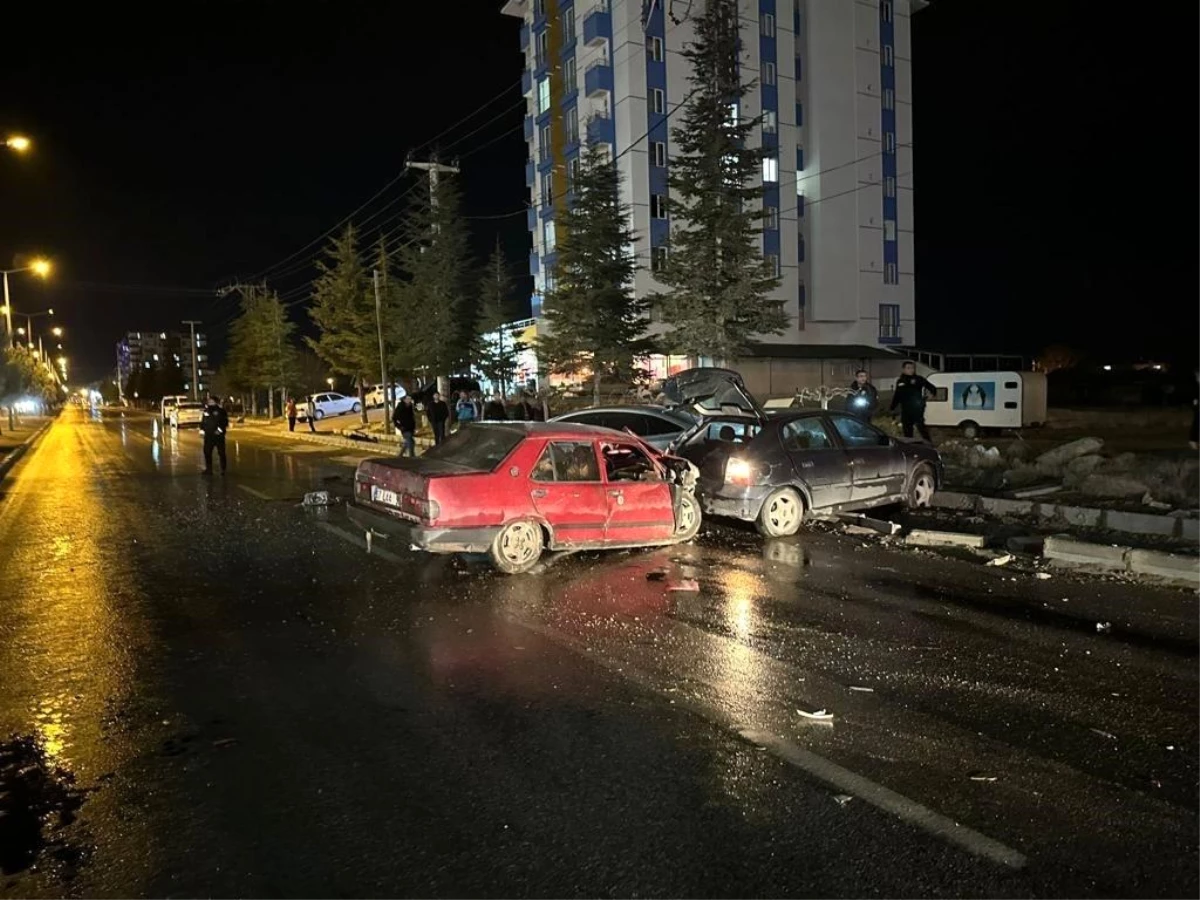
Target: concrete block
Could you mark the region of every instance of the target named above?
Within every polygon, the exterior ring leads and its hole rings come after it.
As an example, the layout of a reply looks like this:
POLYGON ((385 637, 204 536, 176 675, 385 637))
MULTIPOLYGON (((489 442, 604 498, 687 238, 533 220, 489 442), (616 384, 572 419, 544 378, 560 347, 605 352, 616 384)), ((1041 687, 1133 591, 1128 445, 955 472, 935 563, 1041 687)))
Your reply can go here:
POLYGON ((1177 582, 1194 585, 1200 582, 1200 562, 1197 558, 1170 554, 1159 551, 1135 549, 1129 553, 1127 562, 1128 570, 1136 574, 1151 575, 1177 582))
POLYGON ((1126 556, 1130 548, 1122 546, 1113 546, 1080 541, 1058 535, 1046 537, 1042 554, 1045 558, 1060 562, 1101 566, 1106 568, 1125 569, 1126 556))
POLYGON ((1178 520, 1180 524, 1180 529, 1179 536, 1183 539, 1192 543, 1200 543, 1200 519, 1188 518, 1182 518, 1178 520))
POLYGON ((933 507, 964 511, 975 511, 977 502, 979 498, 974 494, 950 491, 939 491, 934 494, 931 502, 933 507))
POLYGON ((980 497, 978 510, 981 514, 999 517, 1008 516, 1029 516, 1033 514, 1035 505, 1032 501, 1020 500, 1011 500, 1000 498, 980 497))
POLYGON ((1174 536, 1177 526, 1177 519, 1163 515, 1126 512, 1107 510, 1104 515, 1104 526, 1113 530, 1146 535, 1165 536, 1174 536))
POLYGON ((987 536, 963 533, 923 530, 918 529, 910 532, 905 538, 905 543, 913 546, 934 547, 959 547, 976 549, 985 547, 987 536))
POLYGON ((1034 554, 1034 555, 1042 553, 1045 539, 1042 535, 1021 535, 1010 537, 1006 542, 1006 548, 1011 552, 1015 553, 1034 554))
POLYGON ((1100 528, 1103 517, 1103 511, 1099 509, 1042 503, 1039 507, 1037 513, 1039 517, 1047 519, 1058 520, 1075 527, 1090 528, 1100 528))

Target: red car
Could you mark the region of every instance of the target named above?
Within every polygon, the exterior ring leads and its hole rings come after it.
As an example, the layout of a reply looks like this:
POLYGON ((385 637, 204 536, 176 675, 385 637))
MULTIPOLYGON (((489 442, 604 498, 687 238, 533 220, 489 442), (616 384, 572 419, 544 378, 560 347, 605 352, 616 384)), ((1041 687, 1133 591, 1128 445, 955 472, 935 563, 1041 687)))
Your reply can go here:
POLYGON ((564 423, 511 422, 471 424, 416 459, 391 457, 363 460, 356 471, 351 520, 372 534, 400 536, 418 548, 439 553, 488 553, 498 569, 509 574, 529 571, 545 550, 651 547, 688 541, 700 530, 701 512, 693 493, 695 468, 686 460, 662 454, 633 435, 599 427, 564 423))

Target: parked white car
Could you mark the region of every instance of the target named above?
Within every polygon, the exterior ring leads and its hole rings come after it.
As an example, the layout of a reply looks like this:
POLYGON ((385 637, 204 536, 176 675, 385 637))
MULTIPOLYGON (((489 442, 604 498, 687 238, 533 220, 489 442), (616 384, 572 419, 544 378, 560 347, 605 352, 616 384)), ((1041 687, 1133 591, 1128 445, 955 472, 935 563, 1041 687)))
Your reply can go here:
POLYGON ((170 410, 169 419, 171 427, 178 429, 189 427, 199 427, 203 418, 204 404, 196 401, 184 400, 179 402, 170 410))
POLYGON ((161 405, 161 415, 160 420, 163 427, 167 427, 171 422, 171 412, 178 404, 189 400, 188 395, 167 395, 162 398, 161 405))
POLYGON ((297 405, 298 419, 307 420, 311 414, 316 421, 328 417, 361 412, 362 406, 357 398, 331 392, 327 392, 311 396, 304 402, 297 405))
MULTIPOLYGON (((367 408, 376 408, 384 405, 384 391, 382 383, 372 386, 365 396, 367 408)), ((406 395, 406 390, 402 385, 394 384, 389 392, 392 396, 390 398, 393 405, 406 395)))

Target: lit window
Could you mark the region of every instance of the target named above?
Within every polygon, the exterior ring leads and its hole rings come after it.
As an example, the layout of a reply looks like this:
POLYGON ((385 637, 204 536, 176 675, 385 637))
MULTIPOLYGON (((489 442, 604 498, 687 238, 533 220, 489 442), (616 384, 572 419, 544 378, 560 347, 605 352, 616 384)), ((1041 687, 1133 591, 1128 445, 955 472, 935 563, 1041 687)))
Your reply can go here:
POLYGON ((550 107, 550 85, 549 78, 544 78, 538 82, 538 114, 546 112, 550 107))
POLYGON ((664 270, 667 262, 667 249, 664 247, 651 247, 651 271, 656 273, 664 270))
POLYGON ((775 85, 777 80, 776 65, 774 62, 766 62, 763 64, 762 77, 762 83, 765 85, 775 85))
POLYGON ((664 43, 662 37, 650 37, 648 40, 648 53, 651 60, 657 62, 662 62, 664 59, 664 43))
POLYGON ((739 122, 739 108, 737 102, 730 105, 726 124, 730 126, 737 126, 739 122))
POLYGON ((543 253, 547 254, 554 251, 556 244, 555 224, 553 220, 548 220, 543 223, 543 253))
POLYGON ((895 103, 894 89, 887 88, 883 90, 882 103, 884 109, 894 109, 895 103))
POLYGON ((159 354, 155 353, 152 357, 154 361, 159 361, 160 357, 159 358, 159 354))
POLYGON ((770 13, 766 13, 761 16, 760 23, 762 36, 770 38, 775 36, 775 19, 774 15, 770 13))
POLYGON ((898 272, 896 263, 885 263, 884 278, 884 284, 898 284, 898 272))
POLYGON ((887 197, 895 197, 896 193, 896 180, 894 176, 886 176, 884 180, 884 195, 887 197))
POLYGON ((667 219, 666 202, 666 196, 659 194, 651 194, 650 199, 650 203, 651 217, 655 219, 667 219))
POLYGON ((892 45, 887 44, 882 47, 882 62, 883 66, 888 67, 894 66, 894 51, 892 45))
POLYGON ((652 112, 660 114, 665 112, 665 94, 663 90, 655 88, 651 90, 652 112))
POLYGON ((764 206, 763 225, 764 229, 769 230, 777 230, 779 227, 779 212, 778 207, 771 205, 764 206))
POLYGON ((884 241, 896 241, 896 221, 892 219, 884 219, 884 241))
POLYGON ((774 183, 778 182, 778 159, 773 156, 768 156, 763 158, 762 163, 762 179, 764 183, 774 183))
POLYGON ((563 74, 564 90, 565 94, 569 96, 575 92, 577 88, 576 59, 573 56, 563 61, 563 74))
POLYGON ((764 110, 762 120, 762 129, 763 133, 775 133, 777 130, 777 113, 773 110, 764 110))
POLYGON ((652 142, 652 155, 653 165, 660 167, 664 167, 667 163, 666 144, 663 142, 652 142))

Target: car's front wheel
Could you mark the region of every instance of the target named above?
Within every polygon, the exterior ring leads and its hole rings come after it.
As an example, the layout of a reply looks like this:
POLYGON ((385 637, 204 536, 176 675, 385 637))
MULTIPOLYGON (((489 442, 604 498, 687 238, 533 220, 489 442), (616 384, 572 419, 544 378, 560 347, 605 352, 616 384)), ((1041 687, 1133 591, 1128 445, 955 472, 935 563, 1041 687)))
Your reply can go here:
POLYGON ((922 464, 918 466, 911 476, 906 498, 908 508, 927 508, 931 506, 933 497, 936 490, 936 480, 932 469, 927 465, 922 464))
POLYGON ((312 414, 313 419, 318 421, 324 418, 324 414, 322 410, 318 409, 312 414))
POLYGON ((685 491, 681 498, 676 523, 675 537, 682 543, 695 537, 699 530, 702 522, 702 516, 699 503, 693 494, 685 491))
POLYGON ((352 412, 356 414, 360 413, 362 409, 361 403, 355 402, 352 407, 352 412))
POLYGON ((502 528, 493 541, 489 553, 493 563, 498 570, 507 574, 520 574, 528 571, 536 565, 542 554, 544 543, 542 530, 536 523, 525 520, 518 520, 510 523, 502 528))
POLYGON ((759 531, 765 537, 785 537, 795 535, 802 527, 804 515, 804 502, 798 491, 793 488, 785 487, 772 492, 765 500, 756 523, 759 531))

